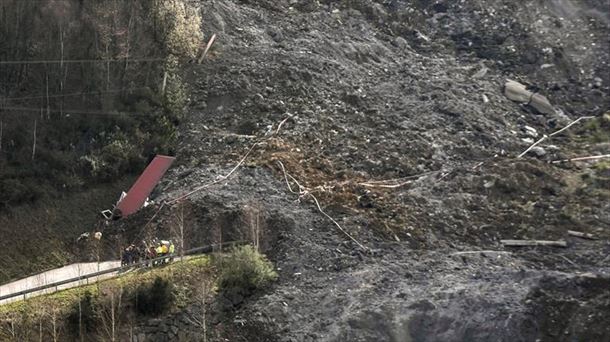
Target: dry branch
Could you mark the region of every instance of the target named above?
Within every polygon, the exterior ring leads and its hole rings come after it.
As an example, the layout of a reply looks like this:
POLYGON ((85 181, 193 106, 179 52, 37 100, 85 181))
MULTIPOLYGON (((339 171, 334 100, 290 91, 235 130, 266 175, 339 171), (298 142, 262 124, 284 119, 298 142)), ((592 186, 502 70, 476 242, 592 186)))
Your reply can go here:
POLYGON ((317 198, 306 188, 300 184, 297 180, 286 171, 282 161, 277 161, 281 168, 283 172, 286 183, 290 192, 294 194, 298 194, 300 198, 308 196, 313 199, 319 211, 330 220, 338 227, 341 232, 349 238, 361 248, 365 251, 370 250, 361 243, 350 234, 335 220, 329 215, 325 212, 322 209, 317 198), (291 186, 288 177, 299 187, 299 192, 294 191, 291 186))
POLYGON ((206 56, 209 50, 213 44, 216 38, 216 34, 213 34, 209 41, 208 42, 206 47, 201 56, 198 60, 198 64, 201 64, 206 56))
POLYGON ((605 154, 607 155, 588 156, 584 157, 570 158, 571 159, 557 160, 550 162, 554 164, 566 162, 580 161, 595 160, 599 159, 610 158, 610 154, 605 154))
POLYGON ((558 134, 566 130, 575 124, 581 121, 581 120, 585 120, 595 118, 592 116, 584 116, 586 117, 581 117, 575 120, 563 128, 549 135, 545 135, 529 147, 516 158, 520 158, 522 157, 526 154, 533 148, 545 140, 558 134))
POLYGON ((515 247, 538 246, 546 246, 563 247, 567 247, 566 241, 560 240, 555 241, 541 240, 503 240, 499 241, 505 246, 510 247, 515 247))
POLYGON ((576 231, 568 230, 568 235, 582 238, 586 239, 595 240, 596 238, 593 234, 576 231))
POLYGON ((481 251, 465 251, 453 253, 452 252, 451 256, 459 255, 474 254, 484 254, 488 253, 493 254, 512 254, 512 252, 506 251, 485 250, 484 250, 479 250, 481 251))
POLYGON ((567 261, 569 263, 574 266, 579 266, 576 264, 572 261, 566 257, 562 255, 560 255, 560 257, 567 261))
POLYGON ((367 187, 390 188, 388 189, 391 189, 398 188, 409 184, 413 182, 412 181, 408 181, 406 182, 395 184, 378 184, 362 183, 358 183, 359 185, 367 187))
POLYGON ((419 174, 400 178, 393 179, 383 180, 371 180, 359 183, 357 184, 363 186, 368 187, 391 188, 389 189, 398 188, 411 183, 416 180, 431 174, 437 173, 439 171, 430 171, 419 174))

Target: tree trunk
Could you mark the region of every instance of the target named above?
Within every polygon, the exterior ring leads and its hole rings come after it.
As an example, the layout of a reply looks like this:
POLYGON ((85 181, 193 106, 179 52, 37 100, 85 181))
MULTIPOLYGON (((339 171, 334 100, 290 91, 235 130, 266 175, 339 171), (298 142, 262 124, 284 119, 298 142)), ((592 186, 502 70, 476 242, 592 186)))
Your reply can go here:
POLYGON ((33 161, 35 157, 36 147, 37 128, 37 119, 35 119, 34 122, 34 127, 33 140, 32 155, 32 159, 33 161))
POLYGON ((49 121, 50 117, 50 109, 49 90, 49 81, 48 68, 45 64, 46 74, 46 95, 47 113, 47 118, 49 121))

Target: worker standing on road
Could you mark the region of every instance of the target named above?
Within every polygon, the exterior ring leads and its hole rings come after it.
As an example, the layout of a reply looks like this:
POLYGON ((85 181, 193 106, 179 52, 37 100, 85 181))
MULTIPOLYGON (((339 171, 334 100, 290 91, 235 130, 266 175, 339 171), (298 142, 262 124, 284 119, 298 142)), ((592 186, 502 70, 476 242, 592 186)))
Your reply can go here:
MULTIPOLYGON (((169 241, 163 241, 161 242, 162 254, 163 256, 167 256, 169 252, 169 241)), ((166 258, 164 260, 163 258, 163 263, 168 263, 170 259, 166 258)))
MULTIPOLYGON (((158 243, 156 249, 155 248, 156 256, 156 257, 160 257, 164 255, 163 250, 162 244, 160 243, 158 243)), ((154 264, 158 263, 160 263, 163 261, 158 261, 154 264)))
POLYGON ((169 243, 169 250, 170 258, 170 262, 173 262, 173 259, 175 251, 175 246, 173 242, 173 241, 170 240, 169 243))

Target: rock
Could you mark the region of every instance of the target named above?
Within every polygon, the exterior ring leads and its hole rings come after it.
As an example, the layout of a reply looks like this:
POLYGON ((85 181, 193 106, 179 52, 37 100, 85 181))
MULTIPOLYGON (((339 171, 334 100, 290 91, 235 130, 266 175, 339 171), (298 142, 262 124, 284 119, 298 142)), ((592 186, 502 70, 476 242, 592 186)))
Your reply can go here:
POLYGON ((550 152, 559 152, 560 150, 560 148, 558 146, 554 145, 550 145, 546 147, 546 151, 547 150, 550 152))
POLYGON ((542 95, 535 92, 530 91, 526 86, 518 82, 511 80, 507 80, 504 87, 504 94, 508 99, 528 105, 535 109, 540 113, 545 114, 556 114, 556 110, 550 103, 547 98, 542 95))
POLYGON ((486 67, 484 66, 471 77, 474 79, 478 79, 484 77, 487 73, 489 69, 486 67))
POLYGON ((272 28, 270 29, 267 32, 271 38, 277 43, 281 42, 284 38, 284 37, 282 33, 279 29, 272 28))
POLYGON ((400 37, 396 37, 392 43, 395 46, 401 49, 404 49, 409 47, 408 43, 404 38, 400 37))
POLYGON ((527 136, 534 138, 538 137, 538 133, 536 129, 530 126, 525 125, 523 128, 527 136))
POLYGON ((547 153, 545 149, 539 146, 538 146, 531 148, 530 152, 538 157, 542 157, 546 155, 547 153))

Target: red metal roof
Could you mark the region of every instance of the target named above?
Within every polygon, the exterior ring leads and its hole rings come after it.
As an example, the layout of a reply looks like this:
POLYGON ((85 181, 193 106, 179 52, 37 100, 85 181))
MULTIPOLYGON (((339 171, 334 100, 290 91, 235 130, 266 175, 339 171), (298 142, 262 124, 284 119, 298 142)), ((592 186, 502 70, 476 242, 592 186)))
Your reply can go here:
POLYGON ((157 155, 140 176, 130 189, 125 197, 118 203, 117 207, 120 211, 120 216, 125 217, 139 210, 143 205, 146 199, 171 165, 175 159, 174 157, 165 156, 161 155, 157 155))

